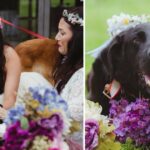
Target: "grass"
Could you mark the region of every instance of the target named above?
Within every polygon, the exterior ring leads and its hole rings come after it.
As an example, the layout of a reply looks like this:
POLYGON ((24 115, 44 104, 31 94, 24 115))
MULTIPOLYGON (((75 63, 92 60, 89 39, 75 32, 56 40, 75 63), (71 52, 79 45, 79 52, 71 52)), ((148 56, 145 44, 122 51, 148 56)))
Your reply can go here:
MULTIPOLYGON (((85 46, 86 52, 95 48, 101 45, 102 44, 109 38, 107 32, 107 27, 106 20, 115 14, 119 14, 122 12, 135 15, 146 14, 150 14, 150 1, 148 0, 86 0, 85 5, 85 12, 86 10, 85 19, 85 46)), ((85 64, 85 74, 86 74, 90 71, 92 64, 94 60, 90 55, 86 55, 85 58, 86 63, 85 64)))

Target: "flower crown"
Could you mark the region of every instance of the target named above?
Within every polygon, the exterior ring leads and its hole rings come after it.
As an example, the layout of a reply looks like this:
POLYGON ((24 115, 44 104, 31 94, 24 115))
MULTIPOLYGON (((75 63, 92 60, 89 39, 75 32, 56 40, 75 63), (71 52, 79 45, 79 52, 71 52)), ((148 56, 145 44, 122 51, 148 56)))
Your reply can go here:
POLYGON ((111 18, 107 20, 108 28, 108 32, 110 36, 110 37, 114 37, 115 36, 121 32, 127 29, 128 28, 134 27, 139 24, 149 22, 150 16, 143 15, 141 16, 124 14, 124 13, 119 14, 121 15, 113 15, 112 18, 111 18))
POLYGON ((1 18, 0 19, 0 29, 2 29, 3 28, 1 18))
POLYGON ((71 24, 75 25, 76 24, 80 24, 78 25, 83 26, 83 19, 78 16, 80 15, 72 13, 68 13, 67 9, 66 11, 65 9, 63 12, 63 17, 66 17, 71 24))

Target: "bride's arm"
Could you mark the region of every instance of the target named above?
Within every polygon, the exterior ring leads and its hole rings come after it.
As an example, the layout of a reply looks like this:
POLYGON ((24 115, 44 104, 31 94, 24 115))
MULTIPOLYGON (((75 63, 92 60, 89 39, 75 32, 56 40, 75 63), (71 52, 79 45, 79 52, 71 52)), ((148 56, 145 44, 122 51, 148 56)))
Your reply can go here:
POLYGON ((5 109, 9 109, 10 108, 15 104, 16 98, 16 93, 18 89, 20 77, 21 71, 21 65, 19 57, 13 48, 6 46, 5 45, 4 53, 6 60, 6 66, 5 64, 6 70, 6 78, 4 90, 4 95, 3 106, 5 109))

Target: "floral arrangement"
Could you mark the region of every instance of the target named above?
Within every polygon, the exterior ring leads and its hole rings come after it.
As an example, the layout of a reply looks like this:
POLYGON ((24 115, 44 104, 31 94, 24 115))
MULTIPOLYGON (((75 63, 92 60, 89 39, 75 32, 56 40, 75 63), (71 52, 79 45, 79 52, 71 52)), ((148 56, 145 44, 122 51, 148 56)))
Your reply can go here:
POLYGON ((91 54, 94 58, 98 58, 97 57, 102 50, 109 45, 113 38, 117 35, 123 31, 124 31, 130 28, 133 28, 139 24, 150 22, 150 15, 140 15, 142 16, 135 15, 131 15, 123 13, 118 14, 120 15, 114 15, 110 18, 107 20, 107 24, 108 28, 107 30, 110 37, 105 43, 99 46, 99 47, 88 52, 87 54, 91 54))
POLYGON ((69 150, 68 146, 64 139, 64 135, 68 134, 71 126, 69 117, 68 116, 69 113, 67 104, 58 94, 54 89, 51 89, 47 87, 35 87, 33 88, 29 88, 29 90, 24 96, 24 104, 19 105, 19 104, 13 108, 8 112, 8 116, 5 120, 5 122, 8 126, 4 135, 4 142, 3 147, 0 148, 2 150, 58 150, 69 150))
POLYGON ((88 150, 120 150, 121 148, 120 143, 115 141, 115 134, 113 133, 114 127, 112 124, 110 124, 109 118, 103 115, 101 115, 102 109, 102 107, 97 103, 91 102, 93 101, 86 100, 85 105, 85 149, 88 150))
POLYGON ((150 150, 150 101, 146 99, 142 99, 138 98, 140 99, 136 99, 136 101, 129 104, 129 102, 128 101, 123 99, 119 101, 112 100, 111 103, 110 116, 113 120, 113 124, 115 125, 115 131, 114 131, 116 135, 118 140, 122 143, 124 143, 128 140, 130 139, 135 147, 137 147, 145 149, 148 147, 150 150))
POLYGON ((119 100, 121 101, 111 100, 110 103, 111 105, 109 117, 101 115, 102 107, 97 103, 92 102, 87 100, 85 104, 85 149, 88 150, 149 150, 150 148, 150 103, 149 99, 140 99, 140 98, 133 102, 129 103, 127 100, 123 99, 119 100))
POLYGON ((107 22, 108 28, 108 32, 110 36, 110 37, 114 37, 115 36, 121 32, 127 29, 128 28, 134 27, 139 24, 149 22, 150 16, 145 15, 139 16, 135 15, 134 17, 134 15, 130 15, 122 13, 119 15, 113 15, 112 18, 108 19, 107 22))
POLYGON ((63 17, 66 17, 70 23, 74 25, 77 24, 81 26, 83 26, 83 19, 81 17, 80 18, 78 14, 70 13, 69 14, 67 10, 64 10, 63 13, 63 17))

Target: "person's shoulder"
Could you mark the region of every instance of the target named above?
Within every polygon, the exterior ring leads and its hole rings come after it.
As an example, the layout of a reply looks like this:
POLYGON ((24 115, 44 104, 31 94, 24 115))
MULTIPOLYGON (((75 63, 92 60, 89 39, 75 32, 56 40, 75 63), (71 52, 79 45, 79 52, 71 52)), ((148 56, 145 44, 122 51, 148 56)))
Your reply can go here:
POLYGON ((76 97, 82 97, 82 94, 80 93, 83 89, 83 68, 81 68, 76 71, 75 72, 71 77, 63 89, 61 93, 61 96, 65 99, 71 101, 75 98, 76 100, 75 96, 76 97), (73 94, 77 94, 76 96, 73 94), (79 93, 81 94, 78 94, 79 93))
POLYGON ((4 53, 5 53, 9 52, 14 51, 14 48, 10 46, 6 45, 4 45, 4 53))
POLYGON ((4 48, 4 54, 7 62, 8 61, 13 60, 14 62, 14 60, 19 58, 19 57, 16 52, 14 48, 10 46, 5 45, 4 48))
POLYGON ((83 68, 81 68, 76 71, 74 73, 69 80, 65 86, 66 88, 69 84, 69 87, 71 84, 71 86, 75 84, 73 83, 79 83, 83 81, 83 68))
POLYGON ((83 73, 83 67, 81 68, 76 71, 75 72, 72 76, 72 77, 81 75, 82 77, 83 73))
POLYGON ((83 79, 83 68, 81 68, 76 71, 74 73, 71 77, 69 81, 67 82, 71 82, 78 81, 78 82, 83 79))

